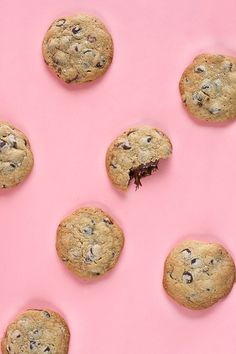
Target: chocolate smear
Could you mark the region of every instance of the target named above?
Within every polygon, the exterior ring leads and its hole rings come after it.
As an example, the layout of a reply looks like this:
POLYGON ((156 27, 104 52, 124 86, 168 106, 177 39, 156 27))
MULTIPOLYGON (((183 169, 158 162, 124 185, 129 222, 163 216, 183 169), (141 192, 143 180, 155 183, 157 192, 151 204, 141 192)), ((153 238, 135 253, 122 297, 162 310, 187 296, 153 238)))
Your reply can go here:
POLYGON ((158 167, 159 160, 155 160, 157 161, 146 163, 148 164, 142 164, 140 165, 136 168, 130 170, 129 175, 130 177, 129 184, 133 178, 136 186, 136 191, 141 185, 142 187, 141 179, 144 177, 149 176, 155 171, 159 168, 158 167))

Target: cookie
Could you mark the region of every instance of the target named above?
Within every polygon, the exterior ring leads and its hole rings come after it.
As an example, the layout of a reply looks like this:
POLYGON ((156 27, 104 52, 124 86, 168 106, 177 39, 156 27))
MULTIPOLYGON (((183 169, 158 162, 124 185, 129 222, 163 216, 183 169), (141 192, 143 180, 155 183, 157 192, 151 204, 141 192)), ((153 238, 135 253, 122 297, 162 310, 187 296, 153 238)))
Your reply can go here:
POLYGON ((51 70, 60 78, 67 83, 83 83, 97 79, 106 72, 112 61, 113 55, 113 44, 111 36, 102 22, 96 17, 83 14, 60 18, 54 21, 48 30, 43 40, 42 49, 44 60, 51 70))
POLYGON ((188 240, 179 244, 171 251, 166 260, 164 268, 163 285, 167 293, 178 303, 188 308, 198 310, 207 308, 211 306, 221 299, 228 295, 232 288, 235 280, 235 265, 233 260, 227 251, 220 244, 200 242, 201 241, 188 240))
POLYGON ((122 230, 110 216, 101 209, 88 207, 84 207, 77 210, 63 220, 58 227, 57 234, 56 247, 58 255, 66 266, 75 274, 80 277, 86 279, 92 279, 102 275, 114 267, 117 262, 123 247, 124 242, 124 238, 122 230))
POLYGON ((67 325, 63 318, 58 314, 50 310, 40 310, 30 309, 17 316, 15 320, 8 326, 1 344, 2 350, 2 354, 67 354, 69 345, 70 333, 67 325))
POLYGON ((228 56, 206 54, 202 54, 197 56, 184 72, 181 78, 179 87, 182 100, 188 111, 195 117, 207 121, 215 122, 228 120, 236 117, 236 58, 228 56))
POLYGON ((0 122, 0 188, 9 188, 14 186, 18 184, 24 180, 31 171, 33 166, 33 155, 31 150, 29 141, 24 133, 12 126, 5 122, 0 122))
POLYGON ((160 159, 166 159, 172 154, 172 145, 168 137, 161 131, 151 127, 144 126, 142 127, 132 128, 120 135, 113 141, 108 149, 106 156, 106 167, 108 175, 113 185, 122 191, 126 191, 131 181, 134 180, 136 187, 136 189, 142 186, 141 181, 142 178, 150 175, 157 170, 160 159))

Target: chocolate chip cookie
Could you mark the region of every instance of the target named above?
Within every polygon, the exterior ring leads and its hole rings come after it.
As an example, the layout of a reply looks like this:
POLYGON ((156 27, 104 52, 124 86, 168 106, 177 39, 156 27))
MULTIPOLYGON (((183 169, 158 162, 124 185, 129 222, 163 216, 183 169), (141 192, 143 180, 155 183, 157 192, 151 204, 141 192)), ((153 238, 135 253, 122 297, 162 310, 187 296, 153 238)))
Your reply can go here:
POLYGON ((42 48, 44 58, 46 63, 53 72, 60 78, 67 83, 83 83, 95 80, 106 72, 112 61, 113 55, 113 44, 111 36, 102 22, 96 17, 83 14, 73 16, 60 18, 54 21, 48 30, 44 38, 42 48))
POLYGON ((163 285, 167 293, 176 301, 180 304, 188 308, 198 310, 207 308, 214 304, 221 299, 228 295, 232 288, 235 280, 235 265, 233 260, 227 251, 219 244, 188 240, 179 244, 171 251, 166 260, 164 268, 163 285))
POLYGON ((102 275, 115 266, 122 250, 124 242, 124 237, 121 229, 110 216, 101 209, 88 207, 84 207, 77 210, 63 220, 58 227, 57 234, 56 247, 58 255, 66 266, 79 277, 87 279, 92 279, 102 275))
POLYGON ((69 345, 70 333, 67 325, 63 318, 58 314, 50 310, 39 310, 31 309, 17 316, 15 320, 8 326, 1 344, 2 350, 2 354, 44 354, 67 354, 69 345))
POLYGON ((157 170, 160 159, 166 159, 172 154, 172 145, 168 137, 161 131, 151 127, 144 126, 142 127, 132 128, 120 135, 113 141, 108 149, 106 156, 106 168, 109 177, 114 186, 123 191, 127 190, 130 183, 133 179, 136 186, 136 189, 140 187, 142 178, 150 175, 157 170))
POLYGON ((179 87, 183 103, 191 114, 195 117, 207 121, 213 121, 211 122, 224 121, 236 117, 236 58, 222 55, 202 54, 197 56, 184 72, 181 78, 179 87))
POLYGON ((29 141, 25 135, 19 130, 5 122, 0 122, 0 188, 9 188, 14 186, 18 184, 24 180, 31 171, 33 166, 33 155, 31 150, 29 141))

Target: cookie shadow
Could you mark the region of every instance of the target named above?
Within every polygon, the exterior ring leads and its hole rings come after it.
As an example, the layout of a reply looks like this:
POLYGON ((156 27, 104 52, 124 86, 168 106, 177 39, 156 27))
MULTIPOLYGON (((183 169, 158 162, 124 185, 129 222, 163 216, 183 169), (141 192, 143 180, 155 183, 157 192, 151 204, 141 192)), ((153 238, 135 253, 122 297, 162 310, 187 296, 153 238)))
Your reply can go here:
POLYGON ((221 300, 210 307, 205 309, 191 309, 184 307, 184 306, 177 303, 169 296, 166 294, 167 299, 171 306, 172 306, 173 310, 177 312, 182 316, 194 319, 201 318, 211 315, 215 310, 218 306, 222 306, 224 299, 221 300))
POLYGON ((183 104, 182 105, 182 111, 184 115, 198 126, 208 128, 206 127, 213 128, 225 128, 234 123, 236 117, 234 118, 229 119, 225 121, 214 121, 216 122, 211 121, 207 121, 200 118, 198 118, 194 116, 189 112, 187 110, 183 104))

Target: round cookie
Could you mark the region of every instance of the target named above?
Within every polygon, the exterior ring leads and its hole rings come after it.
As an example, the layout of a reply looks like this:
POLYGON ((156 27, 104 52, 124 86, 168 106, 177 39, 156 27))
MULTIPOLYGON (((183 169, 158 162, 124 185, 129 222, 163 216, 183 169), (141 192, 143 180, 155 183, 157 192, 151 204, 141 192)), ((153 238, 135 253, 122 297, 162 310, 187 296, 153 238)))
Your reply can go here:
POLYGON ((163 285, 167 293, 178 303, 188 308, 198 310, 207 308, 214 304, 221 299, 228 295, 232 288, 235 280, 235 265, 233 260, 227 251, 220 244, 200 242, 200 241, 189 240, 179 244, 171 251, 166 260, 164 268, 163 285))
POLYGON ((132 179, 136 185, 136 189, 143 185, 141 183, 141 178, 151 175, 158 167, 159 160, 168 158, 172 152, 172 145, 168 137, 161 131, 151 127, 145 126, 142 127, 132 128, 117 137, 111 144, 108 149, 106 156, 106 168, 109 177, 114 186, 123 191, 126 191, 132 179))
POLYGON ((2 354, 46 354, 67 354, 69 345, 70 333, 67 325, 63 318, 58 314, 50 310, 39 310, 31 309, 17 316, 15 320, 8 326, 1 344, 2 354))
POLYGON ((26 177, 31 171, 33 166, 33 155, 31 150, 29 141, 24 133, 12 126, 5 122, 0 122, 0 188, 9 188, 14 186, 23 181, 26 177))
POLYGON ((228 56, 205 54, 201 54, 195 58, 191 64, 185 70, 181 78, 179 87, 182 100, 187 109, 195 117, 207 121, 217 122, 218 121, 224 121, 236 117, 236 58, 228 56))
POLYGON ((84 207, 77 210, 63 220, 58 227, 57 234, 56 247, 58 255, 66 266, 74 273, 78 276, 85 279, 92 279, 102 275, 114 267, 117 262, 123 247, 124 241, 123 233, 121 229, 110 216, 100 209, 88 207, 84 207))
POLYGON ((113 55, 113 44, 111 36, 102 22, 96 17, 83 14, 60 18, 54 21, 48 30, 44 38, 42 46, 43 55, 46 63, 53 72, 60 78, 67 83, 83 83, 95 80, 106 72, 112 61, 113 55))

